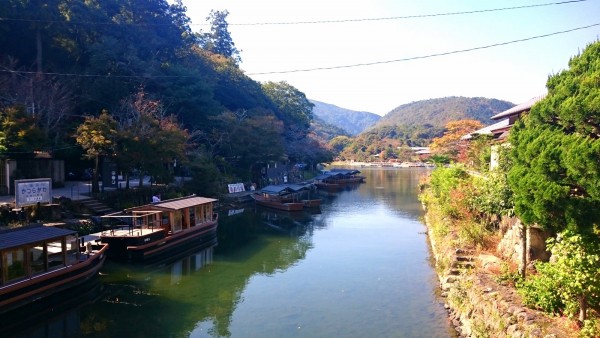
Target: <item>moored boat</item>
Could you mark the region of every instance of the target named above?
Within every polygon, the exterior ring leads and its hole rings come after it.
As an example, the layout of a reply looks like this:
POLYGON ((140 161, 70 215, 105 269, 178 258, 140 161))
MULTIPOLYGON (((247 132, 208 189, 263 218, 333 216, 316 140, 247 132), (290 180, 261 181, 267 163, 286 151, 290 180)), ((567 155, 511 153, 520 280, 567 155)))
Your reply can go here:
POLYGON ((330 191, 338 191, 343 189, 348 185, 358 183, 363 183, 366 177, 358 175, 361 172, 357 170, 343 169, 332 169, 332 170, 323 172, 322 174, 315 177, 314 180, 316 186, 320 189, 330 191))
POLYGON ((97 275, 105 260, 108 247, 106 244, 90 242, 83 244, 75 231, 35 224, 19 228, 0 231, 0 301, 0 313, 6 312, 47 297, 82 284, 97 275))
POLYGON ((102 242, 110 244, 109 258, 124 260, 142 261, 156 259, 173 252, 179 252, 213 237, 217 230, 218 220, 218 214, 213 211, 216 199, 192 195, 185 197, 167 200, 128 209, 124 211, 101 216, 105 229, 99 235, 102 242))
POLYGON ((261 194, 257 193, 252 195, 252 196, 255 201, 257 205, 259 205, 280 210, 289 211, 302 211, 304 207, 304 203, 300 202, 284 202, 280 197, 276 196, 271 196, 267 194, 263 193, 261 194))

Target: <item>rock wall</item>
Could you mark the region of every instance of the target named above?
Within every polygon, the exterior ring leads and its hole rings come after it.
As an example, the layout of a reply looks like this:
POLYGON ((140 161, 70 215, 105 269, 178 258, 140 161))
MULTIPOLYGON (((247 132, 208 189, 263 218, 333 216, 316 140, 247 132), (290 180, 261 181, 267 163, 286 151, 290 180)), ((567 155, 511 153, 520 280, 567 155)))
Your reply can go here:
MULTIPOLYGON (((442 294, 446 299, 446 307, 449 317, 457 332, 459 337, 494 338, 510 337, 515 338, 535 337, 546 338, 556 338, 571 337, 565 331, 553 324, 552 319, 544 314, 527 308, 522 305, 520 297, 513 287, 500 284, 497 280, 497 274, 491 273, 503 264, 503 260, 491 254, 477 254, 468 250, 456 249, 449 252, 441 252, 433 235, 429 234, 432 251, 435 258, 442 294)), ((502 246, 503 252, 512 259, 520 260, 521 246, 521 222, 516 222, 507 230, 502 246)), ((531 244, 545 243, 544 235, 540 235, 539 229, 530 229, 531 244)), ((535 245, 533 250, 529 250, 533 257, 537 257, 540 252, 535 245)))
MULTIPOLYGON (((497 247, 497 253, 504 259, 520 265, 523 251, 522 246, 522 225, 521 221, 515 218, 511 218, 503 220, 504 223, 508 225, 503 237, 497 247)), ((532 262, 536 260, 543 261, 548 261, 550 257, 550 253, 546 249, 546 241, 551 235, 538 227, 534 226, 529 226, 527 229, 527 262, 532 262)))

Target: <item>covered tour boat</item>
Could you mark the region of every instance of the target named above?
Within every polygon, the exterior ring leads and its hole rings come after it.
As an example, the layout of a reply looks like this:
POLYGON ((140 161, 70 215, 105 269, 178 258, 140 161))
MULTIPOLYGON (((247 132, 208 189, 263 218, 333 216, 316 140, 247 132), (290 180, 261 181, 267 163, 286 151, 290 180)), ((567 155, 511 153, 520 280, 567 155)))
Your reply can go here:
POLYGON ((354 184, 363 183, 366 177, 359 175, 361 171, 352 169, 332 169, 332 170, 323 172, 322 174, 314 178, 316 186, 320 189, 331 191, 335 191, 340 190, 349 185, 354 184))
POLYGON ((108 245, 101 243, 90 242, 86 243, 81 242, 75 231, 36 224, 8 230, 0 231, 0 313, 6 312, 35 301, 82 284, 97 275, 105 260, 108 245))
POLYGON ((301 188, 299 185, 285 184, 281 184, 277 185, 270 185, 263 188, 259 192, 252 195, 257 205, 287 211, 300 211, 304 209, 305 204, 298 193, 301 188))
POLYGON ((140 261, 159 258, 170 253, 175 253, 197 245, 205 240, 211 240, 216 234, 218 222, 218 215, 214 210, 215 199, 192 195, 185 197, 167 200, 132 208, 123 211, 102 216, 104 230, 100 234, 101 242, 110 244, 109 258, 140 261))

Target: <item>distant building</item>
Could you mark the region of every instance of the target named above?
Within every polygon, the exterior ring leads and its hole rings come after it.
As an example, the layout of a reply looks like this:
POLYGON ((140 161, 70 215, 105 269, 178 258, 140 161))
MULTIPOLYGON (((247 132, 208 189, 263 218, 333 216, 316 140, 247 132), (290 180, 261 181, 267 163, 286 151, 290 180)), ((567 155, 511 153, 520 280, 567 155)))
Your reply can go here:
POLYGON ((533 106, 534 105, 547 96, 543 94, 511 108, 495 115, 491 117, 492 120, 501 120, 494 124, 475 131, 461 137, 461 140, 469 140, 473 138, 477 135, 487 135, 492 136, 493 139, 496 140, 496 144, 492 146, 492 150, 490 162, 490 169, 495 169, 498 165, 498 146, 502 145, 506 140, 510 130, 515 123, 520 119, 521 115, 530 111, 533 106))

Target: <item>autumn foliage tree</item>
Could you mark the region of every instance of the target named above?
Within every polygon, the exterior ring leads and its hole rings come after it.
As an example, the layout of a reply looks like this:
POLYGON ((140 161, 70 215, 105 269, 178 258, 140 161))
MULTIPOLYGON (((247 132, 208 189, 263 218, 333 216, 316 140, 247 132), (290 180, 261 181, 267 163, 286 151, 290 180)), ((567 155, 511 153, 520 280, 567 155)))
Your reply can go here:
POLYGON ((431 145, 431 149, 435 154, 448 156, 453 160, 461 162, 465 162, 467 157, 466 155, 468 150, 468 141, 464 140, 461 140, 462 137, 479 129, 483 128, 483 124, 477 120, 472 120, 467 120, 451 121, 446 124, 443 136, 433 139, 431 145))
POLYGON ((115 151, 117 135, 117 122, 109 115, 107 111, 103 111, 98 117, 89 116, 85 118, 85 122, 77 128, 75 137, 77 142, 85 151, 84 157, 90 159, 94 159, 94 168, 92 180, 92 193, 99 193, 99 187, 98 176, 100 160, 101 156, 111 156, 115 151))

